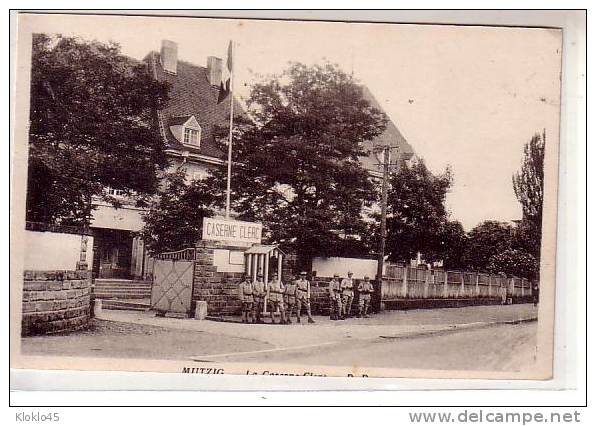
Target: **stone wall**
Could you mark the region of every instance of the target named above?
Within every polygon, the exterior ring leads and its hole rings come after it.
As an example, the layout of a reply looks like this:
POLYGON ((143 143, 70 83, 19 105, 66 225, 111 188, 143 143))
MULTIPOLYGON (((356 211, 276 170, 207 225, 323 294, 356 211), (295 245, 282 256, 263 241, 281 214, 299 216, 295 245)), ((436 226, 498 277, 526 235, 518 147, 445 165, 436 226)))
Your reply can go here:
POLYGON ((213 265, 214 261, 214 248, 220 247, 216 244, 204 241, 196 248, 196 257, 194 268, 193 309, 196 301, 206 301, 208 308, 207 310, 209 315, 233 315, 239 313, 240 309, 240 302, 237 295, 237 287, 242 277, 242 273, 230 272, 218 272, 217 267, 213 265))
MULTIPOLYGON (((330 312, 329 283, 332 278, 330 277, 314 277, 310 280, 311 284, 311 309, 313 314, 324 315, 328 315, 330 312)), ((358 311, 358 286, 362 279, 353 279, 354 298, 352 305, 352 314, 356 314, 358 311)), ((344 278, 339 278, 340 282, 344 278)))
POLYGON ((25 271, 22 298, 22 335, 48 334, 75 330, 86 326, 90 318, 90 300, 91 276, 90 271, 56 270, 58 271, 25 271))
POLYGON ((424 268, 406 267, 395 265, 387 265, 381 292, 383 302, 403 302, 407 300, 483 300, 489 303, 509 298, 514 301, 524 303, 531 297, 531 281, 515 277, 504 277, 483 273, 460 271, 428 270, 424 268))

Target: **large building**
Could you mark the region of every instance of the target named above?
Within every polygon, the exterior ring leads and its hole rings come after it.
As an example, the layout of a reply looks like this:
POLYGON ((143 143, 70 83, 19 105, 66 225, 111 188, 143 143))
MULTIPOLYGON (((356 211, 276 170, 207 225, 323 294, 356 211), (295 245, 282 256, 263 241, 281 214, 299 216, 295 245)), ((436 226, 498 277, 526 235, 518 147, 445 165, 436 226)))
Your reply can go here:
MULTIPOLYGON (((228 126, 230 102, 217 103, 222 75, 222 59, 212 56, 208 57, 205 68, 180 60, 176 43, 164 39, 160 52, 150 52, 144 59, 148 69, 155 79, 168 82, 170 86, 170 99, 166 108, 156 112, 160 133, 167 147, 166 151, 172 168, 183 167, 191 179, 204 177, 211 168, 224 166, 226 156, 219 150, 215 141, 215 128, 228 126)), ((96 207, 91 225, 94 237, 92 269, 96 278, 143 278, 151 273, 151 260, 146 251, 142 239, 135 234, 143 228, 142 209, 135 207, 134 202, 117 191, 106 189, 112 196, 121 198, 122 206, 117 208, 99 199, 95 200, 96 207)), ((411 158, 413 150, 393 122, 389 121, 385 132, 374 140, 365 142, 364 148, 371 153, 361 158, 362 165, 377 179, 381 176, 377 158, 373 152, 373 147, 379 145, 398 146, 402 158, 411 158)), ((379 104, 367 88, 363 86, 363 94, 372 105, 382 110, 379 104)), ((236 111, 242 111, 241 105, 234 99, 236 111)))

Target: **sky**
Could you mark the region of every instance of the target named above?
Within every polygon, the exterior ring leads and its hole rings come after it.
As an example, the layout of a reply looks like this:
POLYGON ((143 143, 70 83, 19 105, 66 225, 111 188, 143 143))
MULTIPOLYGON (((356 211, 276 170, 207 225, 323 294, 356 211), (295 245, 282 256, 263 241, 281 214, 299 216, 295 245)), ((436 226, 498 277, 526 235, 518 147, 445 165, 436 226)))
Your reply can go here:
POLYGON ((546 130, 547 144, 558 143, 559 121, 561 33, 556 30, 520 28, 394 24, 335 23, 184 18, 54 15, 27 15, 19 21, 20 37, 32 32, 58 33, 103 41, 116 41, 124 54, 141 60, 150 50, 159 51, 162 38, 178 42, 178 58, 205 67, 207 56, 225 57, 229 40, 235 41, 235 96, 248 96, 250 85, 258 76, 281 72, 291 60, 313 65, 327 60, 338 65, 368 87, 416 152, 436 174, 450 165, 455 181, 446 199, 452 220, 459 220, 467 231, 485 220, 511 221, 521 218, 521 208, 512 189, 512 176, 521 166, 524 145, 534 133, 546 130))

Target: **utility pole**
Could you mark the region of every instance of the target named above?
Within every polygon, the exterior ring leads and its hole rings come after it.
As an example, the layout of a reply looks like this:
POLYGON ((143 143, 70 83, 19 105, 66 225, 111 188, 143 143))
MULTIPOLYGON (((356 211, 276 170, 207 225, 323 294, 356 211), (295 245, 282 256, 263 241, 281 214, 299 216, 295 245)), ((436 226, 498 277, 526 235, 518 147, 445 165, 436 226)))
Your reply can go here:
POLYGON ((393 149, 399 150, 397 146, 393 147, 388 145, 382 146, 383 154, 383 160, 381 164, 383 168, 381 208, 380 238, 379 242, 378 253, 377 274, 376 275, 377 287, 376 291, 379 305, 378 306, 380 311, 380 300, 381 292, 386 240, 387 234, 386 225, 387 203, 388 201, 389 169, 391 165, 391 160, 390 151, 393 149))

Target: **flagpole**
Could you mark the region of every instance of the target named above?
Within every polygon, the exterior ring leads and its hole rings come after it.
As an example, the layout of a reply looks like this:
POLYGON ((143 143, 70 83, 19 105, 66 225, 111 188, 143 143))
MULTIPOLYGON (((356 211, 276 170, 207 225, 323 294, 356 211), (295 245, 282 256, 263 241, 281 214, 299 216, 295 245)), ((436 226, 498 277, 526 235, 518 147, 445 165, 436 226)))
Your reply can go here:
POLYGON ((232 145, 233 125, 233 118, 234 104, 233 99, 234 78, 234 74, 235 62, 233 58, 234 52, 234 43, 235 42, 231 41, 231 58, 232 68, 230 71, 230 106, 229 129, 228 154, 227 181, 226 204, 226 219, 230 219, 231 188, 232 145))

